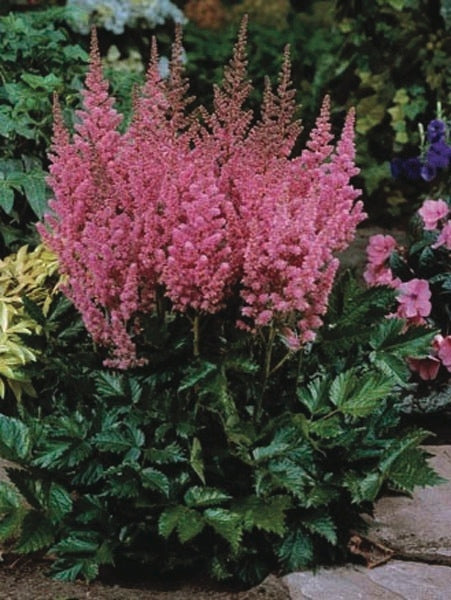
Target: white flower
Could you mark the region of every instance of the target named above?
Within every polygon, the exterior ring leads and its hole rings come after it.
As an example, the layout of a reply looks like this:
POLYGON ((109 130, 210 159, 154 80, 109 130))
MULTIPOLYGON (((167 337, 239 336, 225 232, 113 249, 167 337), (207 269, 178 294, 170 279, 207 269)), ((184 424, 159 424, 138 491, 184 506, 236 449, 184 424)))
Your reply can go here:
POLYGON ((94 24, 105 28, 117 34, 123 33, 125 26, 135 27, 141 19, 151 28, 164 23, 168 18, 178 23, 185 23, 186 19, 182 11, 169 0, 67 0, 67 6, 77 9, 77 17, 71 24, 74 30, 84 34, 89 33, 90 25, 94 24))

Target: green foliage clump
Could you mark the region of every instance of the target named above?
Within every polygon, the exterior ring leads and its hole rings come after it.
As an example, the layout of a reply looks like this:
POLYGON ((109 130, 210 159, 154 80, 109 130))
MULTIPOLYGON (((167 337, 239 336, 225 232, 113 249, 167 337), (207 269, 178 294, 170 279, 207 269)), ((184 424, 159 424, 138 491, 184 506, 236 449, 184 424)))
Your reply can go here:
POLYGON ((143 325, 150 365, 124 374, 102 369, 66 299, 55 300, 47 316, 40 315, 50 340, 31 372, 40 398, 21 414, 0 415, 0 454, 21 467, 7 469, 13 485, 0 486, 0 539, 10 541, 16 553, 43 551, 54 557, 52 575, 59 579, 94 578, 105 564, 120 569, 135 563, 151 566, 154 573, 208 572, 217 579, 254 583, 276 568, 282 572, 344 558, 350 529, 360 526, 359 512, 368 509, 385 488, 408 493, 417 485, 435 484, 440 480, 426 462, 427 453, 418 447, 428 434, 421 430, 400 432, 396 397, 406 378, 405 356, 424 356, 433 334, 422 327, 405 330, 403 321, 383 317, 395 296, 391 288, 360 289, 350 278, 344 277, 333 293, 329 315, 315 343, 298 356, 287 350, 283 338, 251 341, 248 335, 223 321, 206 319, 200 329, 201 356, 193 356, 191 323, 183 316, 150 317, 143 325))
POLYGON ((2 59, 0 69, 0 230, 2 240, 2 254, 14 244, 23 243, 25 232, 30 242, 34 239, 33 232, 26 227, 32 221, 42 217, 47 204, 48 191, 45 182, 46 152, 50 142, 52 122, 52 93, 64 93, 71 108, 77 107, 79 92, 88 56, 81 46, 71 40, 68 31, 62 24, 65 13, 63 9, 54 8, 45 11, 13 13, 0 18, 0 54, 2 59))
MULTIPOLYGON (((86 70, 88 55, 85 48, 88 41, 73 34, 65 24, 69 12, 64 8, 55 7, 44 10, 12 12, 0 19, 0 256, 4 256, 25 242, 33 244, 37 242, 35 231, 31 224, 42 217, 47 207, 49 192, 45 182, 48 152, 52 128, 52 97, 54 93, 65 96, 67 122, 74 123, 74 111, 79 107, 80 91, 86 70)), ((126 113, 132 85, 140 79, 139 74, 110 69, 113 91, 117 96, 121 109, 126 113)))
POLYGON ((336 1, 337 26, 342 36, 342 44, 335 58, 335 64, 339 69, 337 75, 327 81, 336 102, 341 98, 344 105, 355 104, 358 117, 356 127, 360 137, 359 153, 369 213, 372 217, 387 221, 387 216, 412 215, 411 201, 416 200, 420 188, 407 182, 401 189, 391 181, 388 163, 394 153, 409 154, 418 139, 417 124, 419 120, 427 121, 434 112, 437 100, 447 105, 449 101, 448 91, 451 82, 448 58, 451 47, 450 28, 442 9, 446 2, 427 3, 421 0, 380 0, 369 3, 336 1))

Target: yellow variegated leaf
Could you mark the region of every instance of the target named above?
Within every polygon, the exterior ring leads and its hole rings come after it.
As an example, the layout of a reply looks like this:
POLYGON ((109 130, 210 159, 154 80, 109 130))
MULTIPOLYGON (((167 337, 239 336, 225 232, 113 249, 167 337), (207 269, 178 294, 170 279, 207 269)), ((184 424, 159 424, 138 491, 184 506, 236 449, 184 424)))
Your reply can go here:
POLYGON ((31 382, 29 381, 23 381, 21 384, 24 392, 31 397, 36 398, 37 396, 36 390, 34 388, 31 382))
POLYGON ((37 396, 30 380, 21 369, 25 364, 37 360, 38 353, 27 347, 26 343, 16 334, 40 334, 43 327, 39 325, 24 312, 22 297, 25 294, 47 314, 54 294, 59 290, 58 271, 58 262, 55 255, 42 244, 30 252, 28 246, 24 245, 15 253, 0 261, 0 397, 5 395, 5 385, 8 384, 19 402, 24 392, 31 396, 37 396))
POLYGON ((11 367, 7 365, 5 361, 1 360, 0 361, 0 374, 5 376, 5 377, 9 379, 13 379, 15 378, 15 374, 11 367))
POLYGON ((10 379, 9 381, 8 379, 8 384, 14 395, 18 403, 19 402, 20 404, 22 397, 22 393, 23 389, 21 383, 10 379))
POLYGON ((9 308, 7 304, 6 303, 2 303, 1 305, 0 303, 0 326, 2 330, 2 331, 6 332, 8 330, 10 315, 8 308, 9 308))
POLYGON ((15 356, 18 357, 22 364, 24 364, 28 361, 35 361, 36 357, 31 350, 22 345, 20 345, 10 340, 8 345, 10 353, 15 356))

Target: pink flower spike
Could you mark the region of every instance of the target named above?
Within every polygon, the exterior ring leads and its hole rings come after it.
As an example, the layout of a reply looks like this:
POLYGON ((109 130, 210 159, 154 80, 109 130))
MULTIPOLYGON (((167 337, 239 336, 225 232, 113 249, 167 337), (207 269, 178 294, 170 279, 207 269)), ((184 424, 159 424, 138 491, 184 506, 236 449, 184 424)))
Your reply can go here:
POLYGON ((282 340, 289 350, 295 352, 301 348, 301 341, 297 333, 288 327, 284 327, 281 331, 282 340))
POLYGON ((409 358, 408 363, 411 370, 418 373, 421 379, 426 381, 430 380, 434 380, 437 376, 440 366, 440 360, 431 356, 429 356, 423 359, 419 359, 409 358))
POLYGON ((433 200, 429 199, 425 200, 422 206, 418 212, 423 220, 424 224, 424 229, 429 230, 436 229, 439 221, 447 216, 449 212, 449 208, 446 202, 440 199, 438 200, 433 200))
POLYGON ((423 279, 416 279, 416 278, 399 285, 398 289, 400 293, 397 299, 399 303, 397 314, 402 318, 427 317, 430 313, 432 307, 430 301, 431 293, 428 282, 423 279))
POLYGON ((448 220, 444 226, 438 237, 436 242, 432 246, 433 250, 441 246, 445 246, 449 250, 451 250, 451 220, 448 220))
POLYGON ((396 240, 390 235, 377 234, 370 237, 366 251, 369 262, 375 265, 383 265, 390 256, 397 244, 396 240))
POLYGON ((451 335, 448 336, 439 341, 438 356, 442 362, 449 372, 451 372, 451 335))

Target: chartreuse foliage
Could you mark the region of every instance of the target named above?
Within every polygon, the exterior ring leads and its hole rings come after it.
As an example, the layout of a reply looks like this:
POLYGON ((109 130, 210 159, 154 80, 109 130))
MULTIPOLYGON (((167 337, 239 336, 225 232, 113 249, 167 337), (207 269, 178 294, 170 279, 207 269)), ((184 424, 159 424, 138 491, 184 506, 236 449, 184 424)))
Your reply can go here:
POLYGON ((19 402, 23 392, 34 394, 29 376, 23 372, 22 366, 37 359, 37 351, 29 347, 26 340, 29 335, 42 333, 42 324, 36 312, 28 314, 23 307, 31 300, 42 314, 47 314, 58 281, 57 268, 58 264, 55 255, 42 245, 30 251, 27 246, 22 246, 17 253, 10 255, 4 260, 0 260, 0 399, 5 397, 7 386, 11 389, 19 402))
POLYGON ((384 488, 410 493, 415 486, 436 483, 439 479, 426 462, 426 454, 418 445, 428 434, 422 430, 399 432, 396 393, 404 379, 403 357, 424 355, 433 334, 419 327, 404 331, 402 320, 383 318, 394 292, 386 287, 362 291, 346 276, 335 288, 329 314, 316 342, 297 360, 284 360, 286 349, 281 338, 272 346, 273 365, 281 365, 268 378, 261 366, 265 347, 231 325, 217 328, 218 319, 205 324, 201 357, 192 357, 192 334, 185 318, 172 316, 162 323, 155 315, 142 325, 151 363, 143 369, 119 373, 99 368, 76 321, 67 329, 72 312, 66 301, 53 303, 43 326, 53 334, 34 370, 34 384, 39 393, 39 409, 33 404, 21 417, 0 415, 0 454, 22 467, 7 469, 15 488, 5 483, 0 486, 0 539, 11 541, 17 553, 47 551, 55 558, 52 575, 65 581, 79 576, 91 580, 103 565, 113 564, 119 569, 130 561, 152 566, 153 573, 207 571, 217 579, 238 579, 248 584, 276 569, 287 571, 344 557, 350 527, 358 527, 360 510, 368 509, 384 488), (62 352, 77 347, 77 355, 62 352))

